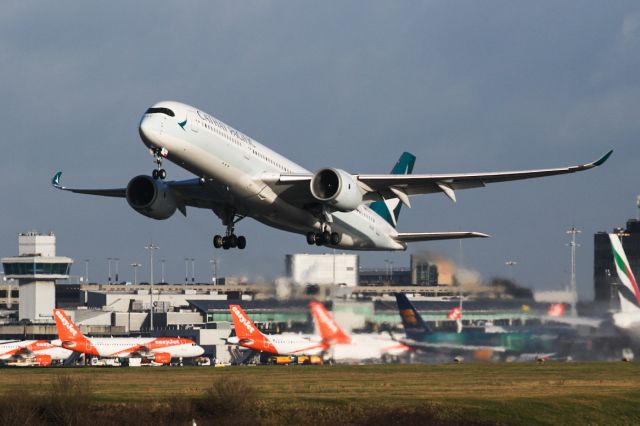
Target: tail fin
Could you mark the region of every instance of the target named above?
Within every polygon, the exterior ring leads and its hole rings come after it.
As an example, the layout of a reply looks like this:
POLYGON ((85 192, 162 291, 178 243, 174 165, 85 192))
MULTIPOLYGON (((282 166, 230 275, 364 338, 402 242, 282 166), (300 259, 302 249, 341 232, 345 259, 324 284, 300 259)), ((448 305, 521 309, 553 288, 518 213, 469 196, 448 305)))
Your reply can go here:
POLYGON ((449 320, 454 320, 456 321, 461 319, 462 317, 462 311, 460 307, 456 306, 448 313, 447 318, 449 320))
POLYGON ((55 320, 58 336, 61 341, 75 341, 84 340, 85 337, 80 330, 69 318, 62 309, 53 309, 53 315, 55 320))
POLYGON ((253 322, 239 305, 229 305, 230 310, 235 329, 236 336, 240 339, 248 339, 255 340, 262 339, 264 336, 253 322))
POLYGON ((420 336, 431 333, 431 330, 423 320, 419 313, 404 293, 395 293, 395 295, 399 311, 406 334, 408 337, 412 337, 420 336))
POLYGON ((326 309, 324 305, 315 301, 310 301, 310 308, 319 330, 322 339, 334 343, 351 343, 351 339, 335 321, 331 314, 326 309))
MULTIPOLYGON (((369 206, 372 210, 393 226, 396 227, 402 204, 399 198, 389 198, 382 200, 373 202, 369 206)), ((412 174, 413 169, 416 158, 413 154, 404 151, 391 171, 391 174, 399 175, 402 174, 412 174)))
POLYGON ((616 234, 608 234, 611 242, 614 261, 618 277, 623 285, 618 287, 621 307, 621 312, 640 312, 640 290, 637 283, 619 238, 616 234))

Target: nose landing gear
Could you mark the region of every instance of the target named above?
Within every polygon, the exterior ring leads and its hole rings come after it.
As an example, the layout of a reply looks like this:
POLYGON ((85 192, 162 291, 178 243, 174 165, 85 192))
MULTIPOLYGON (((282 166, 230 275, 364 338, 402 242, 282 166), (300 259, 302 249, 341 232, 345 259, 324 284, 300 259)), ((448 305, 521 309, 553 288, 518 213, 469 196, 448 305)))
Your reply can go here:
POLYGON ((168 150, 165 148, 156 148, 152 150, 152 155, 154 156, 154 160, 156 164, 156 169, 152 170, 152 175, 153 179, 159 179, 164 180, 167 175, 166 170, 162 168, 162 161, 168 154, 168 150))

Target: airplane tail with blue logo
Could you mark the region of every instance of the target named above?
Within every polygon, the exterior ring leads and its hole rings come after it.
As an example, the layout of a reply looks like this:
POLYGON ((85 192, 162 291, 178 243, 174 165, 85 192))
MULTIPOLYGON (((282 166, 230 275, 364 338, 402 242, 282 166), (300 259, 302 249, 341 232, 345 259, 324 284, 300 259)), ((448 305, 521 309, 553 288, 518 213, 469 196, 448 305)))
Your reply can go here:
POLYGON ((397 303, 399 312, 407 337, 414 339, 419 338, 427 334, 430 334, 432 331, 424 321, 419 313, 404 293, 395 293, 397 303))
MULTIPOLYGON (((402 204, 401 200, 398 198, 388 198, 383 200, 373 202, 369 206, 372 210, 393 226, 396 227, 402 204)), ((397 175, 408 174, 412 173, 416 158, 413 154, 404 151, 391 171, 391 174, 397 175)))

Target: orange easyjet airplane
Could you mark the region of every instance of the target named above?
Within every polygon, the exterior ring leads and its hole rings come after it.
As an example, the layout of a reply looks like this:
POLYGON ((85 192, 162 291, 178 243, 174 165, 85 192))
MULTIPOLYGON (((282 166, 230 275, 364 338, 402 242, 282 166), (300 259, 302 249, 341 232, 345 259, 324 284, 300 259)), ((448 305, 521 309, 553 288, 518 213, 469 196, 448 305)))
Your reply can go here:
POLYGON ((72 353, 72 351, 53 345, 47 341, 43 340, 26 340, 24 341, 9 341, 0 343, 0 360, 6 364, 48 366, 52 364, 52 361, 62 361, 67 359, 72 353))
POLYGON ((131 337, 117 338, 94 338, 84 336, 79 329, 68 317, 62 309, 54 309, 53 314, 58 332, 59 340, 51 342, 54 344, 73 351, 95 356, 115 358, 128 358, 134 356, 152 359, 155 363, 169 364, 172 358, 188 358, 201 356, 205 350, 190 339, 169 337, 163 337, 135 338, 131 337))
POLYGON ((390 338, 390 336, 379 334, 356 334, 349 336, 337 323, 322 303, 312 301, 310 304, 311 311, 323 341, 329 345, 329 347, 326 353, 329 358, 337 362, 346 361, 380 360, 384 357, 401 355, 407 351, 409 347, 390 338))
POLYGON ((266 335, 262 333, 239 305, 230 305, 230 310, 234 325, 236 335, 227 339, 227 343, 234 344, 255 350, 280 355, 320 355, 326 350, 327 346, 318 336, 295 334, 266 335))

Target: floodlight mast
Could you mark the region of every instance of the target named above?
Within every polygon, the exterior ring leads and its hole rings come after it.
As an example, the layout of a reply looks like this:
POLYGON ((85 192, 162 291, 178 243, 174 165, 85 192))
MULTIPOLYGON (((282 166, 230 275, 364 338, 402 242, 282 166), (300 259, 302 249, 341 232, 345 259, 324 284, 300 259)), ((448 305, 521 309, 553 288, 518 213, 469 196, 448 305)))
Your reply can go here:
POLYGON ((583 232, 575 227, 573 227, 566 231, 567 234, 571 234, 572 241, 568 244, 571 249, 571 276, 570 280, 571 300, 571 315, 575 318, 577 315, 577 311, 576 307, 577 301, 576 273, 576 247, 579 247, 580 245, 576 243, 576 234, 583 232))
POLYGON ((153 289, 154 281, 153 270, 154 270, 153 261, 154 251, 160 248, 152 242, 149 245, 145 246, 145 249, 149 250, 150 254, 150 331, 153 331, 154 327, 153 322, 153 289))

